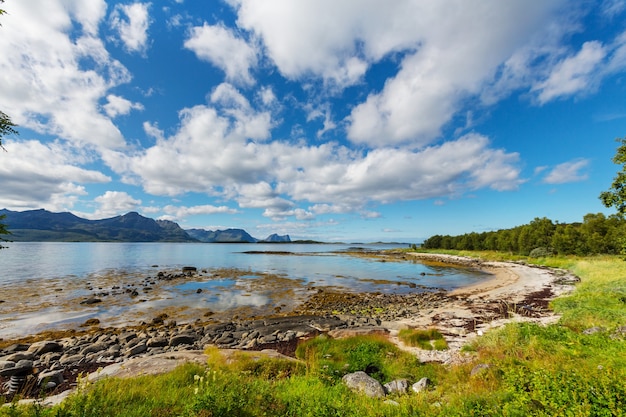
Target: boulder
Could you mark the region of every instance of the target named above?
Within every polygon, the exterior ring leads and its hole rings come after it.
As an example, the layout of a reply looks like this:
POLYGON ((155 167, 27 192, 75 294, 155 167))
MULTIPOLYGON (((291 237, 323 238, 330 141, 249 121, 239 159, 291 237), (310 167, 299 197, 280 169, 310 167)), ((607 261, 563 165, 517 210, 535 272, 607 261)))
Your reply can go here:
POLYGON ((342 378, 347 387, 354 391, 360 392, 371 398, 380 398, 385 396, 385 392, 383 386, 379 382, 362 371, 358 371, 353 373, 347 374, 342 378))
POLYGON ((47 353, 52 352, 60 352, 63 350, 63 346, 61 343, 54 341, 42 341, 33 343, 28 349, 28 352, 34 353, 34 356, 40 356, 47 353))
POLYGON ((388 383, 383 386, 384 389, 387 394, 405 394, 408 389, 408 381, 405 379, 398 379, 388 383))
POLYGON ((57 386, 63 383, 64 379, 63 375, 64 371, 62 370, 48 370, 43 372, 39 373, 38 378, 38 384, 40 385, 45 382, 53 382, 57 386))
POLYGON ((179 334, 172 337, 169 342, 169 346, 176 346, 186 344, 193 344, 197 340, 197 336, 194 334, 179 334))
POLYGON ((32 360, 22 359, 15 364, 15 366, 7 368, 0 370, 0 376, 4 377, 19 376, 27 375, 32 373, 34 364, 32 360))
POLYGON ((412 390, 417 393, 427 390, 432 384, 432 383, 429 378, 425 377, 412 385, 412 390))
POLYGON ((14 353, 9 355, 2 358, 2 360, 7 361, 17 362, 21 360, 31 360, 34 358, 34 354, 30 352, 16 352, 14 353))

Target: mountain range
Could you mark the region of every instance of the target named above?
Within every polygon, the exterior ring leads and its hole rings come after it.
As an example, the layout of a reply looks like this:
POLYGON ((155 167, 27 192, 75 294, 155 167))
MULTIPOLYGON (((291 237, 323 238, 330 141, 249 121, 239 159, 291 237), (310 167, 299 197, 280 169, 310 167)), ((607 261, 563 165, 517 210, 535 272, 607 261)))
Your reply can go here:
POLYGON ((184 230, 177 223, 166 220, 156 220, 145 217, 135 212, 100 220, 92 220, 81 218, 69 212, 55 213, 43 209, 22 211, 22 212, 1 209, 0 216, 5 215, 1 222, 7 225, 7 229, 12 233, 5 237, 13 241, 40 241, 99 242, 103 241, 116 242, 191 242, 222 243, 291 242, 289 235, 280 236, 273 234, 262 240, 256 239, 242 229, 230 229, 213 231, 201 229, 194 229, 184 230))

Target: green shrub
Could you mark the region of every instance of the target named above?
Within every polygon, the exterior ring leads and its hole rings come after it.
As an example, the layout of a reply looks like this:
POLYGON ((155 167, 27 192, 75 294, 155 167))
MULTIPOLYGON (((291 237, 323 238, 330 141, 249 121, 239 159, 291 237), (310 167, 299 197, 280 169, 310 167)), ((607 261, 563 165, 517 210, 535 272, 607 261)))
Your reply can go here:
POLYGON ((333 339, 322 337, 312 339, 300 345, 295 353, 297 357, 306 360, 309 373, 320 377, 330 383, 337 383, 345 374, 359 371, 363 371, 383 383, 387 382, 396 378, 414 378, 416 372, 420 365, 416 357, 400 350, 383 336, 368 335, 342 339, 333 339))

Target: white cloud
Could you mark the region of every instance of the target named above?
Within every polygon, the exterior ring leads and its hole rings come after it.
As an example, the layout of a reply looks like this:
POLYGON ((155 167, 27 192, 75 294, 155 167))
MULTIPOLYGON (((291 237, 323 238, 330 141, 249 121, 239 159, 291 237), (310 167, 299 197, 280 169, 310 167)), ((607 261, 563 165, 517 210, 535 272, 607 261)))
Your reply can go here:
POLYGON ((0 83, 3 87, 0 93, 4 111, 10 114, 15 123, 42 133, 49 134, 80 143, 88 143, 107 148, 121 147, 125 144, 122 134, 109 118, 101 113, 100 100, 107 95, 109 89, 131 80, 128 71, 117 61, 111 59, 103 44, 96 36, 97 24, 104 16, 106 5, 103 1, 75 2, 24 0, 6 6, 12 18, 4 20, 0 40, 0 83))
POLYGON ((225 206, 203 205, 189 207, 185 206, 178 206, 168 205, 163 208, 163 211, 167 214, 169 218, 179 220, 193 215, 212 214, 235 214, 239 212, 238 210, 225 206))
POLYGON ((132 211, 136 211, 141 204, 141 200, 135 199, 126 192, 114 191, 106 191, 105 193, 95 198, 94 201, 99 207, 92 213, 76 213, 84 218, 93 219, 100 219, 113 217, 125 214, 132 211))
POLYGON ((538 97, 539 102, 542 104, 557 98, 572 95, 582 91, 587 91, 595 86, 593 84, 594 79, 593 75, 607 54, 606 48, 600 42, 594 41, 584 43, 581 49, 576 55, 568 57, 555 66, 547 79, 534 87, 533 90, 539 92, 538 97))
POLYGON ((192 50, 200 59, 210 62, 225 72, 227 81, 239 84, 249 85, 254 84, 254 80, 249 71, 257 65, 257 57, 255 49, 249 45, 246 41, 238 37, 229 29, 222 25, 209 25, 205 23, 202 27, 194 27, 191 31, 189 37, 184 44, 185 48, 192 50))
POLYGON ((134 3, 126 5, 120 4, 116 5, 110 16, 110 27, 117 32, 127 52, 144 54, 148 46, 148 30, 151 23, 149 13, 150 3, 134 3))
POLYGON ((106 113, 109 117, 113 118, 119 115, 125 115, 129 114, 131 110, 143 110, 144 108, 141 103, 134 103, 122 97, 117 96, 110 93, 106 98, 108 102, 103 106, 106 113))
POLYGON ((560 164, 555 167, 544 177, 543 182, 549 184, 558 184, 576 182, 584 181, 588 178, 588 174, 580 171, 584 170, 589 165, 589 161, 586 159, 578 159, 576 160, 567 162, 560 164))
POLYGON ((89 157, 76 149, 56 143, 45 144, 32 140, 22 140, 3 143, 8 152, 0 152, 0 183, 2 183, 2 193, 0 193, 0 206, 15 209, 33 209, 44 208, 54 211, 62 211, 71 208, 80 196, 86 195, 85 187, 81 184, 93 183, 105 183, 111 181, 109 177, 97 171, 80 168, 78 165, 88 162, 89 157))
POLYGON ((203 193, 236 202, 243 208, 264 209, 264 216, 277 220, 293 217, 309 220, 321 213, 358 213, 365 217, 378 217, 377 213, 366 208, 371 204, 459 195, 478 189, 511 190, 521 185, 518 155, 491 148, 488 138, 474 134, 452 141, 413 152, 398 148, 381 148, 362 153, 334 143, 326 143, 315 146, 300 142, 252 142, 250 138, 265 138, 269 133, 272 121, 265 112, 255 110, 248 101, 229 84, 222 84, 215 89, 208 99, 219 108, 206 105, 184 109, 180 113, 180 129, 171 136, 159 139, 155 145, 134 155, 115 154, 110 165, 123 175, 134 177, 150 194, 175 196, 188 192, 203 193))
POLYGON ((553 12, 565 2, 557 0, 529 3, 525 1, 471 1, 465 2, 441 1, 434 2, 403 0, 384 2, 372 0, 346 1, 320 0, 288 1, 231 0, 238 14, 237 24, 260 38, 267 53, 283 75, 290 79, 301 80, 311 76, 320 78, 330 87, 341 88, 360 82, 371 65, 397 52, 401 60, 401 70, 386 82, 382 91, 370 95, 365 102, 355 108, 349 118, 348 136, 353 142, 374 147, 407 143, 422 147, 437 138, 442 128, 460 108, 465 98, 479 93, 484 85, 492 81, 499 66, 532 38, 546 32, 553 12))

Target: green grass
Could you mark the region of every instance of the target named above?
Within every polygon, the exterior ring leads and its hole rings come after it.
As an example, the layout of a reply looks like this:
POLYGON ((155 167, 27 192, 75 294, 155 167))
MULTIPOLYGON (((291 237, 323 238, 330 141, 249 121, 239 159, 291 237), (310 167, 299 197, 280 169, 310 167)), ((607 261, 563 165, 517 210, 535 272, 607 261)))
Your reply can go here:
POLYGON ((399 333, 399 337, 405 344, 427 350, 445 350, 449 348, 443 336, 435 329, 428 329, 424 330, 418 329, 402 329, 399 333))
MULTIPOLYGON (((485 334, 464 349, 473 357, 471 362, 453 366, 419 363, 416 358, 400 350, 379 335, 338 340, 321 337, 312 339, 298 348, 299 362, 271 359, 256 360, 242 352, 227 362, 216 349, 210 351, 208 366, 185 365, 168 374, 130 379, 109 379, 87 386, 57 407, 1 407, 0 416, 45 416, 63 417, 86 416, 174 416, 197 417, 220 416, 607 416, 626 416, 626 340, 615 331, 626 324, 626 263, 620 257, 545 257, 526 261, 549 266, 569 269, 582 279, 573 293, 555 300, 551 305, 562 317, 557 324, 547 326, 525 323, 513 323, 485 334), (434 382, 434 388, 420 394, 394 395, 395 406, 350 392, 340 381, 342 375, 357 370, 366 370, 383 383, 396 378, 407 378, 411 384, 425 376, 434 382), (583 330, 596 326, 603 329, 593 334, 584 334, 583 330), (488 365, 479 372, 471 373, 476 364, 488 365)), ((501 253, 453 253, 488 260, 507 260, 501 253)), ((431 347, 438 339, 434 332, 417 332, 415 338, 427 340, 431 347)))

